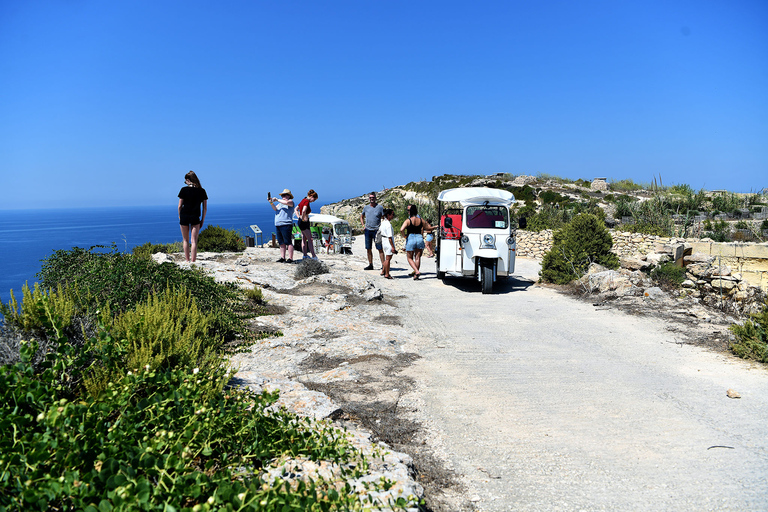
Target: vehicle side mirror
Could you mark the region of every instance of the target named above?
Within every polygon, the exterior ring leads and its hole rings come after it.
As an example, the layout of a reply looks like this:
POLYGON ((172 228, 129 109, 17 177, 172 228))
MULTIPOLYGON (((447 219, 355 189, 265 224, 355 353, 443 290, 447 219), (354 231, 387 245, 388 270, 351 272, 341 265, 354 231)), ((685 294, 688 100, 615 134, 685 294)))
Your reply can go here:
POLYGON ((520 229, 525 229, 527 226, 527 218, 525 217, 520 217, 519 220, 518 225, 520 229))
POLYGON ((449 229, 452 228, 453 228, 452 222, 452 218, 450 217, 446 217, 444 220, 444 227, 449 229))

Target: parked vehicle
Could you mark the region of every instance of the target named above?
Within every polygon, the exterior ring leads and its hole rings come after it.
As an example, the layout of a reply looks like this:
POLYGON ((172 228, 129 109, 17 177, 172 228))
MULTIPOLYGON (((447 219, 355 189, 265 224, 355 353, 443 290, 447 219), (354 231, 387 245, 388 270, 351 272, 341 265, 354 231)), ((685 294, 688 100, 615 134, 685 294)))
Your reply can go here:
MULTIPOLYGON (((310 213, 309 218, 311 225, 310 229, 315 247, 316 252, 320 251, 324 244, 323 229, 326 228, 330 231, 330 240, 334 253, 348 254, 352 254, 352 244, 355 239, 352 235, 351 229, 349 223, 345 220, 331 215, 310 213)), ((294 225, 293 232, 295 240, 293 245, 301 251, 301 234, 297 225, 294 225)))
POLYGON ((446 276, 459 277, 473 277, 481 283, 482 294, 492 293, 495 282, 499 279, 505 279, 514 272, 516 251, 516 233, 517 223, 511 218, 510 207, 515 201, 513 194, 505 190, 486 188, 455 188, 442 191, 438 197, 438 213, 440 221, 437 237, 436 253, 437 277, 443 280, 446 276))

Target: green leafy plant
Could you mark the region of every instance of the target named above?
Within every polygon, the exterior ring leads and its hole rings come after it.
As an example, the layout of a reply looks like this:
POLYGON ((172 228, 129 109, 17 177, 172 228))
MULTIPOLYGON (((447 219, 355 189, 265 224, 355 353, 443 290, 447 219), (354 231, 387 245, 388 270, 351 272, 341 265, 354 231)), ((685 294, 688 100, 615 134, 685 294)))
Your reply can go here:
POLYGON ((132 249, 132 255, 139 257, 150 258, 152 254, 159 253, 177 253, 182 251, 182 246, 181 242, 174 242, 166 244, 153 244, 148 242, 140 246, 137 246, 132 249))
POLYGON ((197 249, 201 252, 240 252, 245 250, 245 243, 241 235, 235 230, 226 229, 217 225, 215 226, 209 226, 202 230, 199 235, 197 249))
POLYGON ((612 247, 612 239, 603 221, 594 215, 586 214, 579 214, 561 229, 555 232, 553 236, 553 246, 544 256, 540 275, 543 280, 559 284, 566 284, 584 274, 590 263, 594 262, 612 269, 618 268, 619 264, 618 256, 610 252, 612 247))
POLYGON ((752 315, 751 319, 747 320, 741 325, 735 324, 730 326, 730 330, 734 335, 736 340, 729 345, 730 350, 736 355, 745 359, 752 359, 764 363, 768 363, 768 299, 764 304, 763 309, 759 314, 752 315))
POLYGON ((678 287, 685 281, 686 277, 685 269, 672 262, 667 262, 659 265, 652 270, 650 274, 652 279, 661 285, 672 288, 678 287))
POLYGON ((159 293, 170 287, 183 287, 195 298, 197 306, 202 312, 212 314, 213 328, 227 341, 249 336, 245 324, 237 310, 241 309, 242 295, 237 285, 216 283, 213 278, 200 269, 181 268, 171 263, 158 264, 150 259, 119 253, 113 247, 111 252, 102 252, 104 247, 93 247, 89 249, 76 248, 56 251, 49 257, 45 259, 38 277, 43 288, 67 287, 75 285, 82 300, 82 307, 92 312, 101 307, 108 307, 115 314, 131 309, 154 293, 159 293))

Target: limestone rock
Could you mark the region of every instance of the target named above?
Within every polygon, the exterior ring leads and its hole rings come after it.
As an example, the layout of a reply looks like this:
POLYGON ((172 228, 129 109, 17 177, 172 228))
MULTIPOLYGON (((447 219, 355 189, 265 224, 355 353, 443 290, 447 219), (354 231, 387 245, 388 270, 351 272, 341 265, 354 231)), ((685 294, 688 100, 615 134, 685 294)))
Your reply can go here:
POLYGON ((737 284, 733 281, 724 279, 713 279, 710 283, 713 289, 717 291, 721 289, 725 291, 729 291, 735 288, 737 284))
POLYGON ((659 300, 664 298, 668 295, 658 287, 649 287, 644 292, 644 297, 653 300, 659 300))

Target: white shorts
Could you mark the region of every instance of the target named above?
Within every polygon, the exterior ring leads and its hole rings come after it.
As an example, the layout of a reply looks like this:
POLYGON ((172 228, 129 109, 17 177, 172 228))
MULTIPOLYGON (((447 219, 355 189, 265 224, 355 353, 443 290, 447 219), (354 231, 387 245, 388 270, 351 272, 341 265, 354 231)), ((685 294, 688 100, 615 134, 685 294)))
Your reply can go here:
POLYGON ((392 255, 393 253, 393 249, 389 240, 389 238, 382 238, 382 242, 383 252, 385 256, 392 255))

